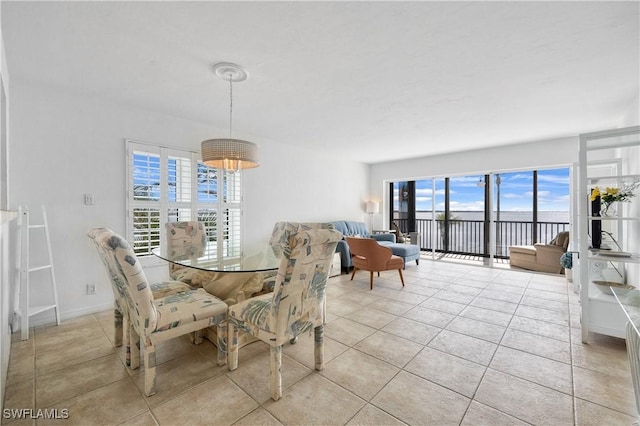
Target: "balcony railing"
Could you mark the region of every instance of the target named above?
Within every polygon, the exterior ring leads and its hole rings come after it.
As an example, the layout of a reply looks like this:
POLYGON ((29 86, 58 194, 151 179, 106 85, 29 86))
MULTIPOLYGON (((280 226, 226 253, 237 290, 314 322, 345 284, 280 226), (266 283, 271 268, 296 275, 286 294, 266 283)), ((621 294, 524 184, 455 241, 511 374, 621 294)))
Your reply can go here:
MULTIPOLYGON (((465 254, 481 256, 489 256, 489 248, 485 246, 485 222, 481 220, 449 220, 449 227, 448 246, 445 246, 445 224, 443 220, 436 220, 436 227, 435 250, 441 252, 465 254)), ((496 221, 494 225, 496 237, 496 257, 509 258, 509 247, 515 245, 532 245, 534 232, 533 222, 519 221, 496 221)), ((569 222, 538 222, 535 230, 536 242, 547 243, 553 239, 558 233, 569 230, 569 222)), ((421 250, 432 250, 432 219, 416 219, 416 230, 419 234, 419 243, 421 250)), ((402 232, 407 232, 408 224, 406 219, 394 219, 402 232)))

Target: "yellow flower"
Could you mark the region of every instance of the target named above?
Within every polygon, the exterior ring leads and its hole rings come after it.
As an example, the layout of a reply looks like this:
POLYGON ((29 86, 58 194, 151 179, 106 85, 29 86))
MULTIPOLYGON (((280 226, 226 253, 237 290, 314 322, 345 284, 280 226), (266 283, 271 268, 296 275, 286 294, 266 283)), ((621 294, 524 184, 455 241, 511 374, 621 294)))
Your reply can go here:
POLYGON ((600 197, 600 192, 598 187, 594 187, 596 188, 593 188, 590 199, 591 201, 595 201, 596 200, 599 195, 600 197))
POLYGON ((619 190, 618 188, 606 188, 606 193, 610 195, 614 195, 618 194, 619 190))

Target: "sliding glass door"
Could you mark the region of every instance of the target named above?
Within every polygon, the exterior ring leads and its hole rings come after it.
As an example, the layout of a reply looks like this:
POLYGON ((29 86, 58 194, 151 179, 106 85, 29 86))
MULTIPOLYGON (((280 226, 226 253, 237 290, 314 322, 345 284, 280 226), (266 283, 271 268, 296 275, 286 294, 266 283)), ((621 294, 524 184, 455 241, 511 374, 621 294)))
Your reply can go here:
POLYGON ((569 228, 569 168, 535 170, 433 178, 410 181, 392 182, 390 186, 392 197, 390 204, 391 221, 395 222, 402 232, 418 231, 421 250, 448 255, 480 259, 493 256, 497 262, 504 263, 509 257, 509 247, 516 245, 531 245, 538 242, 547 243, 559 233, 569 228))

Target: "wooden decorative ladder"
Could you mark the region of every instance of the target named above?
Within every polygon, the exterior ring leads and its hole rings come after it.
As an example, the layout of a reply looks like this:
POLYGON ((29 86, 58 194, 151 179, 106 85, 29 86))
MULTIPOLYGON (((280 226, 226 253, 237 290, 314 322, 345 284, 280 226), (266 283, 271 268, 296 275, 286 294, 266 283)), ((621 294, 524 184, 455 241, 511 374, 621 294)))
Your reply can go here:
MULTIPOLYGON (((29 340, 29 318, 37 314, 53 309, 55 310, 56 324, 60 325, 60 317, 57 290, 47 218, 45 207, 42 206, 43 224, 30 224, 30 209, 20 207, 18 211, 18 236, 17 240, 18 250, 19 283, 14 294, 15 298, 15 310, 13 326, 14 332, 19 319, 22 340, 29 340), (49 282, 53 296, 53 303, 36 306, 30 306, 30 292, 32 283, 29 276, 32 272, 49 270, 49 282), (44 265, 30 266, 30 235, 32 230, 38 230, 33 236, 41 238, 46 245, 47 253, 47 260, 44 265)), ((37 280, 38 284, 44 285, 43 280, 37 280)))

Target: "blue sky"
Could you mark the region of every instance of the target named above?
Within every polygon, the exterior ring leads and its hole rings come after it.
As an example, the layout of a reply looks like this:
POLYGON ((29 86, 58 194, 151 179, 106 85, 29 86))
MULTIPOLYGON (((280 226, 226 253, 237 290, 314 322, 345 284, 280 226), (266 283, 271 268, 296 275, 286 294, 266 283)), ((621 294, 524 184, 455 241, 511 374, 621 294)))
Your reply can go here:
MULTIPOLYGON (((140 152, 134 152, 133 159, 134 170, 133 175, 134 186, 140 187, 140 199, 145 199, 160 200, 160 195, 161 164, 159 155, 155 154, 140 152)), ((173 202, 177 201, 177 192, 178 180, 184 179, 190 182, 191 178, 191 171, 190 167, 182 167, 179 172, 178 161, 181 160, 186 161, 189 166, 192 160, 182 157, 173 158, 169 157, 167 163, 168 197, 168 201, 173 202)), ((198 163, 198 201, 203 202, 215 202, 217 199, 217 187, 218 181, 215 173, 208 173, 210 169, 202 163, 198 163)))
MULTIPOLYGON (((569 168, 538 170, 538 210, 543 211, 569 211, 569 185, 570 181, 569 168)), ((533 171, 524 171, 522 172, 500 173, 500 211, 531 211, 533 200, 533 171)), ((484 211, 484 188, 478 185, 480 179, 484 180, 484 176, 478 175, 471 175, 460 177, 451 177, 450 182, 451 210, 470 211, 484 211)), ((431 210, 431 205, 433 198, 432 181, 430 179, 416 181, 416 210, 431 210)), ((436 179, 436 210, 444 210, 444 179, 436 179)), ((497 188, 494 182, 494 197, 497 196, 497 188)), ((397 193, 393 195, 397 202, 397 193)))

